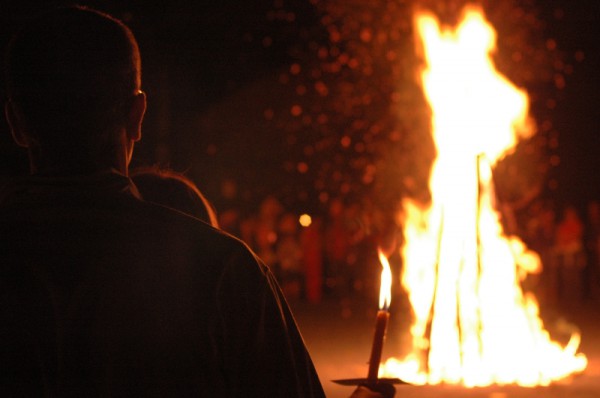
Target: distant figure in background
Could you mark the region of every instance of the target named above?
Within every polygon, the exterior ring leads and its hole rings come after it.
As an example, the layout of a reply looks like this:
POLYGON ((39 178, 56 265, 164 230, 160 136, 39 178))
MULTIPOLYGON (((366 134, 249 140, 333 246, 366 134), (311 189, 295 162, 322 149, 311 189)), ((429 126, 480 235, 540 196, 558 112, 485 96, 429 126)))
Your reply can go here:
POLYGON ((302 260, 302 248, 299 241, 298 224, 298 217, 292 213, 284 213, 279 221, 278 230, 279 233, 275 248, 279 273, 279 282, 287 299, 298 299, 304 295, 304 272, 302 260))
POLYGON ((305 290, 306 298, 309 303, 316 304, 321 302, 323 294, 323 231, 322 233, 323 223, 320 217, 315 216, 311 220, 310 224, 303 228, 300 235, 300 239, 302 250, 302 256, 305 278, 305 290))
POLYGON ((273 196, 268 196, 260 202, 259 213, 256 219, 254 226, 256 250, 259 257, 272 269, 276 276, 280 277, 277 261, 276 244, 278 237, 277 229, 279 218, 284 209, 278 199, 273 196))
POLYGON ((558 267, 553 255, 553 250, 555 231, 556 217, 554 209, 551 203, 539 200, 532 204, 530 210, 530 216, 525 227, 526 241, 528 246, 535 252, 539 254, 542 264, 542 271, 539 282, 535 287, 540 298, 545 304, 552 305, 557 304, 558 298, 558 267))
POLYGON ((588 204, 587 213, 587 217, 584 234, 585 239, 586 263, 584 270, 584 297, 589 300, 594 300, 599 298, 600 288, 600 201, 592 201, 588 204))
POLYGON ((558 297, 561 302, 570 302, 579 301, 582 297, 582 272, 585 262, 585 255, 583 249, 583 234, 584 226, 574 206, 569 205, 564 209, 562 218, 556 226, 555 234, 554 253, 554 257, 559 271, 558 286, 558 297))
POLYGON ((324 249, 325 255, 325 282, 326 292, 333 297, 342 298, 346 297, 349 292, 347 284, 347 263, 351 240, 345 216, 345 205, 342 200, 336 198, 331 201, 328 211, 328 216, 325 223, 325 245, 324 249))
POLYGON ((172 208, 193 216, 215 227, 218 227, 217 215, 212 205, 205 197, 191 179, 182 174, 172 170, 155 167, 143 167, 130 171, 130 177, 139 191, 143 199, 149 201, 172 208))

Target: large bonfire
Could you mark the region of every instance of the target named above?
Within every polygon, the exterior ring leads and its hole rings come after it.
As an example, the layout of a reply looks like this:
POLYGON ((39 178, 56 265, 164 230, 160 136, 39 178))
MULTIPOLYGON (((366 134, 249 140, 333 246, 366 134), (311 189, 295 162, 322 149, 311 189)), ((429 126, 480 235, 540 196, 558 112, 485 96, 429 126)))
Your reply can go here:
POLYGON ((460 24, 455 29, 443 28, 432 14, 420 11, 415 17, 415 27, 425 63, 421 76, 421 84, 432 113, 431 124, 437 153, 430 179, 431 204, 424 208, 408 200, 404 204, 404 235, 402 284, 408 293, 415 317, 411 330, 413 351, 403 360, 391 359, 385 364, 385 374, 420 384, 459 383, 469 386, 516 383, 524 386, 545 385, 586 368, 587 359, 578 352, 579 336, 575 333, 565 347, 553 341, 543 325, 535 297, 521 289, 521 282, 528 273, 539 272, 541 265, 536 254, 529 251, 519 239, 505 234, 496 211, 491 171, 498 160, 514 149, 518 139, 534 133, 528 118, 528 97, 525 91, 516 87, 496 70, 491 55, 495 49, 496 33, 479 8, 465 8, 460 24))

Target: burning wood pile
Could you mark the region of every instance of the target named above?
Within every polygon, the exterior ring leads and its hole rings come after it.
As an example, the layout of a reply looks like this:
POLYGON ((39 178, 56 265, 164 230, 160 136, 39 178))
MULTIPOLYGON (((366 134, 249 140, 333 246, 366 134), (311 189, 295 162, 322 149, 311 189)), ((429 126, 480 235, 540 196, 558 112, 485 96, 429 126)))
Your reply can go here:
POLYGON ((408 200, 404 204, 404 235, 402 284, 408 293, 414 314, 412 329, 412 352, 402 360, 392 358, 385 363, 381 373, 417 384, 459 383, 468 386, 483 386, 493 384, 545 385, 585 369, 588 359, 578 351, 580 336, 574 333, 565 347, 554 341, 543 326, 536 297, 520 288, 526 274, 540 272, 541 266, 538 256, 527 249, 519 238, 505 235, 497 213, 491 171, 495 163, 514 148, 519 138, 531 136, 534 132, 528 116, 528 97, 525 91, 516 87, 496 70, 491 56, 495 48, 496 33, 479 8, 465 8, 461 23, 454 29, 441 26, 434 16, 426 12, 416 13, 415 25, 425 66, 421 74, 421 84, 432 112, 431 125, 437 152, 430 179, 431 203, 426 209, 408 200))

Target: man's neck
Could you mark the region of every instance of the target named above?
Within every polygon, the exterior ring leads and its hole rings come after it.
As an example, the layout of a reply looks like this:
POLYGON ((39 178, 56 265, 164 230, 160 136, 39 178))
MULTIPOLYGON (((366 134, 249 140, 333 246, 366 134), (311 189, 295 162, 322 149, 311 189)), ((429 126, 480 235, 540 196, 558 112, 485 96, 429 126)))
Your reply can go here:
POLYGON ((80 152, 64 153, 59 154, 49 153, 42 150, 29 150, 30 169, 30 173, 34 175, 53 176, 72 176, 93 175, 113 170, 124 175, 128 175, 128 164, 126 155, 116 151, 117 155, 101 159, 95 159, 91 156, 87 156, 80 152))

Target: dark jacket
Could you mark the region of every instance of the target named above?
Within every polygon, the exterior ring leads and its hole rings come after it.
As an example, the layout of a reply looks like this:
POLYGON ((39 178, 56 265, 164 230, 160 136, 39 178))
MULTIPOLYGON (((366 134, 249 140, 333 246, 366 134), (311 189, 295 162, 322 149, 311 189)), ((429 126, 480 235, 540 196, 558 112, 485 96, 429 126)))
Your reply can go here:
POLYGON ((128 178, 115 172, 89 177, 59 178, 28 177, 15 183, 2 195, 0 206, 0 396, 111 397, 325 397, 322 388, 291 313, 269 269, 240 241, 196 219, 170 209, 142 201, 128 178))

